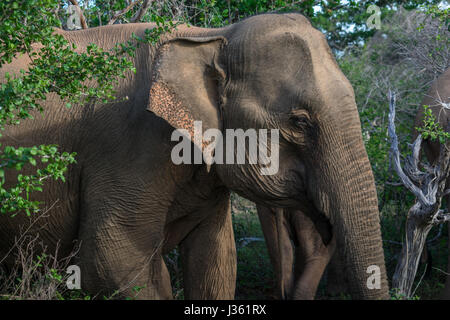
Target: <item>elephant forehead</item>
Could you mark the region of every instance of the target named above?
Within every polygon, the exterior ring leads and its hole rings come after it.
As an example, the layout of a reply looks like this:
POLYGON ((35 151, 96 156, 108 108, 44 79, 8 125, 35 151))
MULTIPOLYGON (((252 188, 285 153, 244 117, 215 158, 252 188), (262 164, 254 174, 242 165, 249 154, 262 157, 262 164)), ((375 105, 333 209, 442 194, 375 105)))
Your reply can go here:
POLYGON ((251 65, 259 64, 267 68, 278 68, 278 71, 288 71, 279 68, 285 66, 290 66, 303 62, 311 62, 311 56, 316 55, 323 57, 332 54, 330 49, 323 34, 312 26, 303 16, 294 14, 295 15, 262 15, 254 19, 250 18, 242 27, 237 26, 235 29, 237 30, 229 40, 229 48, 231 48, 231 53, 237 53, 234 57, 235 63, 243 63, 251 65))
POLYGON ((255 35, 251 34, 244 37, 244 42, 237 44, 232 44, 230 48, 231 67, 234 74, 249 75, 256 75, 276 71, 281 76, 291 73, 296 73, 300 67, 304 67, 311 66, 311 58, 310 49, 304 40, 290 32, 283 32, 279 33, 273 33, 266 35, 259 34, 255 35))
POLYGON ((253 92, 266 105, 279 105, 279 102, 288 103, 293 107, 300 105, 311 105, 323 102, 326 95, 335 97, 346 96, 353 96, 353 91, 350 84, 337 65, 323 35, 311 27, 303 31, 293 28, 285 30, 278 30, 265 34, 257 30, 250 30, 248 35, 243 36, 244 42, 239 46, 230 47, 231 59, 230 69, 232 79, 240 82, 237 91, 253 92))

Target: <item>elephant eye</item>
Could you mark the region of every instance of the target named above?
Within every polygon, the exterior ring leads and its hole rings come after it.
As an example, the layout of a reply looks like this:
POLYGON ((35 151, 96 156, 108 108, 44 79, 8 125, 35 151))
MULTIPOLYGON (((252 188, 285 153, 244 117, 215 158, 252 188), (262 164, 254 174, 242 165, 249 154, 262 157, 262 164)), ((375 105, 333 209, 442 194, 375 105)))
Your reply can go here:
POLYGON ((294 116, 290 118, 290 120, 291 124, 296 127, 301 129, 305 129, 309 124, 309 120, 304 117, 303 117, 294 116))

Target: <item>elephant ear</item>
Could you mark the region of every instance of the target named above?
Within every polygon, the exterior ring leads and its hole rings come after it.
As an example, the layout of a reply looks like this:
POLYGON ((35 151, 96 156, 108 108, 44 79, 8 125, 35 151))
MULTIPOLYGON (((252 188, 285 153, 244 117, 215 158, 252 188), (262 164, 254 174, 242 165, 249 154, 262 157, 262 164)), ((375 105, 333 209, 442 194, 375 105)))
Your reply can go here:
POLYGON ((205 147, 200 140, 194 137, 194 121, 202 121, 202 131, 212 128, 222 130, 222 124, 219 106, 219 83, 225 80, 225 74, 218 60, 222 46, 226 43, 226 38, 219 36, 213 37, 187 37, 172 39, 162 45, 158 51, 153 67, 148 110, 167 121, 170 125, 177 129, 184 129, 189 133, 189 137, 201 151, 205 147))

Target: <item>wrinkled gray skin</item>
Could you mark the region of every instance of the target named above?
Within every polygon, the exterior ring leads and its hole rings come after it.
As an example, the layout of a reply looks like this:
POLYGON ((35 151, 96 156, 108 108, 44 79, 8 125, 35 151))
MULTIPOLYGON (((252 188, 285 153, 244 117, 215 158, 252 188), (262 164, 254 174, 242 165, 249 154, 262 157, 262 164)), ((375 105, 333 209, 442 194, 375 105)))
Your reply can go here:
POLYGON ((274 269, 277 297, 281 299, 310 300, 314 299, 318 285, 326 267, 335 250, 335 239, 332 235, 332 229, 329 221, 316 213, 312 212, 305 213, 299 210, 281 209, 257 206, 258 213, 266 241, 271 262, 274 269))
MULTIPOLYGON (((58 200, 39 233, 51 251, 59 239, 62 251, 69 251, 75 238, 82 242, 78 260, 82 273, 82 288, 92 293, 120 291, 119 297, 133 296, 132 286, 144 286, 138 298, 171 298, 170 281, 162 256, 176 246, 180 245, 186 298, 197 299, 234 298, 236 258, 229 208, 229 189, 261 205, 302 210, 313 208, 314 214, 328 220, 336 234, 338 246, 344 248, 345 263, 353 276, 350 288, 354 298, 377 299, 388 298, 388 293, 374 180, 362 139, 360 122, 351 85, 339 69, 322 34, 311 26, 307 19, 297 14, 273 15, 256 16, 222 29, 179 28, 164 45, 154 48, 140 46, 135 57, 136 74, 129 74, 118 86, 118 96, 130 99, 110 104, 67 108, 52 94, 45 103, 47 115, 7 130, 1 144, 27 145, 56 142, 64 150, 78 152, 78 163, 70 168, 66 184, 48 182, 45 193, 35 196, 49 205, 58 200), (204 129, 217 128, 222 131, 228 128, 280 129, 280 169, 275 175, 262 176, 259 164, 223 165, 174 165, 169 157, 176 142, 170 140, 174 128, 192 129, 192 120, 202 120, 204 129), (367 289, 367 268, 375 264, 381 269, 381 289, 367 289)), ((154 24, 131 24, 109 26, 73 32, 60 32, 81 49, 92 41, 105 49, 129 39, 133 32, 140 36, 154 24)), ((0 221, 0 254, 8 251, 26 218, 1 216, 0 221)), ((1 80, 6 71, 17 72, 29 63, 24 56, 1 70, 1 80)))
MULTIPOLYGON (((450 110, 442 107, 442 103, 449 105, 450 103, 450 68, 449 68, 435 80, 421 103, 421 106, 427 105, 431 107, 435 119, 440 123, 441 127, 448 130, 448 125, 450 121, 450 110)), ((439 158, 440 150, 440 145, 438 141, 432 142, 424 139, 422 147, 428 159, 434 164, 439 158)), ((447 276, 445 286, 440 297, 447 300, 450 300, 450 276, 447 276)), ((423 123, 424 111, 422 107, 420 107, 416 116, 414 128, 419 127, 422 127, 423 123)), ((446 196, 446 201, 449 211, 450 209, 450 196, 446 196)), ((450 254, 448 260, 447 272, 450 274, 450 254)), ((418 132, 414 129, 413 136, 414 140, 417 136, 418 132)), ((448 189, 450 186, 450 179, 448 179, 446 185, 448 189)), ((450 224, 448 224, 448 231, 450 236, 450 224)), ((450 241, 448 245, 449 253, 450 251, 450 241)))

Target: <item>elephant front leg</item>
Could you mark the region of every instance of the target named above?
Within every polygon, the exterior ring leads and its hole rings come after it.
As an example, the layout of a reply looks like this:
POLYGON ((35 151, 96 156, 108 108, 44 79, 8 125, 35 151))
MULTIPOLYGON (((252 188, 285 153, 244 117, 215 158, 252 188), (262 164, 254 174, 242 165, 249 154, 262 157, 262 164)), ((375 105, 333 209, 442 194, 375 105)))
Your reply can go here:
POLYGON ((236 280, 236 251, 231 216, 229 195, 213 207, 203 209, 207 215, 187 236, 180 244, 180 252, 183 266, 184 290, 186 299, 234 299, 236 280))
POLYGON ((295 230, 296 256, 295 279, 295 285, 292 298, 298 300, 310 300, 314 299, 318 286, 326 267, 335 251, 335 239, 332 234, 330 225, 327 220, 319 219, 313 220, 307 215, 297 210, 290 212, 291 223, 295 230))
POLYGON ((279 299, 287 299, 291 298, 294 286, 294 269, 295 249, 292 242, 292 237, 291 233, 292 229, 288 221, 285 219, 284 210, 280 209, 270 208, 259 205, 257 205, 257 209, 270 259, 274 270, 276 290, 276 297, 279 299), (281 214, 282 215, 277 217, 277 214, 281 214))
POLYGON ((299 210, 269 208, 257 205, 258 213, 261 222, 269 253, 276 277, 278 296, 282 299, 292 299, 307 300, 314 299, 316 291, 323 273, 335 248, 335 244, 328 221, 318 219, 312 220, 310 216, 299 210))

